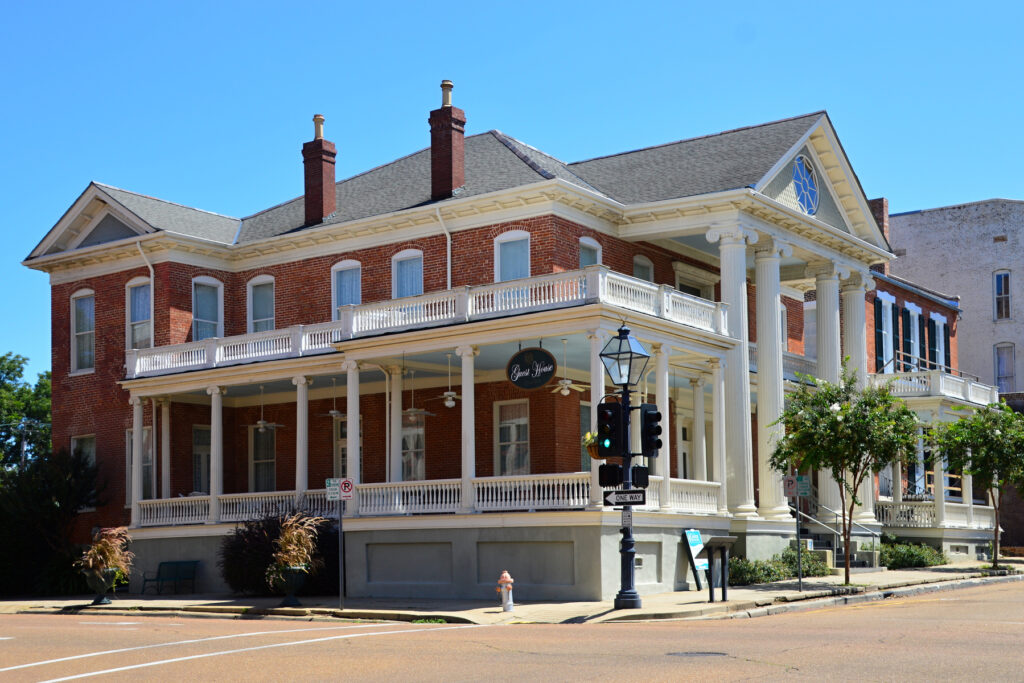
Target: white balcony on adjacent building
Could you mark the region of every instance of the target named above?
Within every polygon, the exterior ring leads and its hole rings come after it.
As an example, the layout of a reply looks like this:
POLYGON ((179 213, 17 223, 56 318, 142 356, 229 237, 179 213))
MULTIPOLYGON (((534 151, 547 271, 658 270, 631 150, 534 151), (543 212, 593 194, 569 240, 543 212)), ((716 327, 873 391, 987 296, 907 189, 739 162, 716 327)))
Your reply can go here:
POLYGON ((985 405, 999 401, 998 388, 980 382, 973 378, 951 374, 941 369, 868 375, 871 386, 881 386, 890 383, 893 394, 902 398, 923 397, 942 397, 961 400, 976 405, 985 405))

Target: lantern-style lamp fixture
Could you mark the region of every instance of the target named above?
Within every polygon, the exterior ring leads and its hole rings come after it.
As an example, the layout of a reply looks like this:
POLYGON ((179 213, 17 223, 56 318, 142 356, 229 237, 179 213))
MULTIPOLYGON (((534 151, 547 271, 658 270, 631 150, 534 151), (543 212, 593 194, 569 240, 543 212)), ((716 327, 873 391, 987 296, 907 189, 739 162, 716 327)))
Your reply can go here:
POLYGON ((609 340, 599 355, 613 384, 620 385, 635 385, 639 383, 644 374, 650 355, 644 348, 641 343, 630 335, 630 330, 623 325, 619 328, 617 336, 609 340))

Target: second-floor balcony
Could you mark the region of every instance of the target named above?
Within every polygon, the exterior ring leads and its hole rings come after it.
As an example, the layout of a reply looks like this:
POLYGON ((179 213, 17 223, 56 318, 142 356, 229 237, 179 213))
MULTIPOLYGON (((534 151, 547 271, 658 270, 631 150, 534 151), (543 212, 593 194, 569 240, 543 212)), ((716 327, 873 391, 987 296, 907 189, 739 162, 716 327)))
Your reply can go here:
POLYGON ((971 404, 982 405, 998 402, 999 393, 997 388, 983 383, 969 376, 952 374, 945 368, 889 373, 869 374, 869 383, 873 386, 881 386, 891 383, 891 389, 894 395, 904 398, 919 397, 943 397, 961 400, 971 404))
POLYGON ((726 305, 682 293, 667 285, 659 285, 611 271, 605 266, 591 266, 584 269, 478 286, 469 286, 398 299, 339 307, 337 320, 221 338, 211 338, 195 342, 128 351, 126 355, 126 377, 130 379, 247 363, 328 353, 334 350, 334 345, 347 340, 403 331, 456 324, 590 304, 603 304, 630 311, 643 313, 717 335, 727 335, 726 305))

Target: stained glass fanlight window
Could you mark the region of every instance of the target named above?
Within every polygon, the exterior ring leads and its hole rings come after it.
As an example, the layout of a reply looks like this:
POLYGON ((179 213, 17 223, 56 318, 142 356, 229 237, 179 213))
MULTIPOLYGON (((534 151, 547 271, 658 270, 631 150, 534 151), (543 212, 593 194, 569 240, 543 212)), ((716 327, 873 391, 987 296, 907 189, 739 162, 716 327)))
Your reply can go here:
POLYGON ((793 170, 793 177, 798 203, 802 210, 809 215, 814 215, 818 209, 819 195, 813 168, 808 159, 802 155, 795 159, 793 170))

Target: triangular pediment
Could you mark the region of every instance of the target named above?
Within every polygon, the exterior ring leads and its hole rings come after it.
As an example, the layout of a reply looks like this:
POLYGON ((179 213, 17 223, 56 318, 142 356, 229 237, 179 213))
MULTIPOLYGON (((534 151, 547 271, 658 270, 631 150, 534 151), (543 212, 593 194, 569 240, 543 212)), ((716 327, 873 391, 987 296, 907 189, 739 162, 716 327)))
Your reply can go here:
POLYGON ((154 232, 155 228, 125 207, 96 183, 91 183, 30 254, 29 258, 51 255, 139 236, 154 232))
POLYGON ((884 249, 890 248, 874 219, 866 197, 827 116, 823 114, 817 123, 809 129, 754 187, 756 191, 785 206, 884 249))

